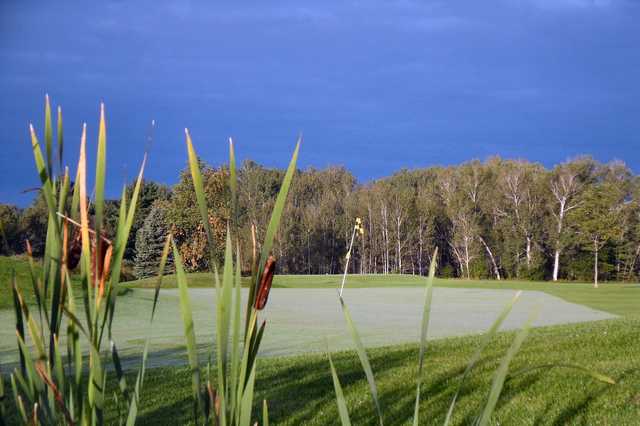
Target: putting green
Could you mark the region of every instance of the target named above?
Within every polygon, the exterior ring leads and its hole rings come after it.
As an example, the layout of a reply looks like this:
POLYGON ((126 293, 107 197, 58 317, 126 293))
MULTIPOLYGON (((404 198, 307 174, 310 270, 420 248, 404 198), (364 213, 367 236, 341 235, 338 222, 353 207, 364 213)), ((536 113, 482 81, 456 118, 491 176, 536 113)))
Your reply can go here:
MULTIPOLYGON (((272 290, 266 309, 262 313, 262 319, 268 321, 260 356, 277 356, 327 350, 327 338, 331 351, 353 347, 339 305, 335 289, 303 289, 277 288, 272 290)), ((424 300, 424 289, 415 287, 400 288, 347 288, 344 296, 366 346, 372 347, 417 341, 424 300)), ((500 290, 457 288, 435 288, 429 334, 430 339, 479 333, 487 329, 504 306, 515 294, 515 290, 500 290)), ((118 298, 113 333, 126 367, 136 367, 147 334, 153 291, 149 289, 136 289, 131 294, 118 298)), ((534 325, 538 326, 607 319, 614 315, 576 304, 540 291, 525 291, 504 324, 503 329, 519 328, 533 310, 539 313, 534 325)), ((185 364, 184 335, 177 289, 162 289, 151 342, 150 366, 185 364)), ((192 305, 197 341, 201 346, 201 360, 206 359, 215 337, 215 290, 208 288, 189 289, 192 305)), ((13 310, 1 310, 0 318, 0 362, 4 364, 16 362, 13 310)))

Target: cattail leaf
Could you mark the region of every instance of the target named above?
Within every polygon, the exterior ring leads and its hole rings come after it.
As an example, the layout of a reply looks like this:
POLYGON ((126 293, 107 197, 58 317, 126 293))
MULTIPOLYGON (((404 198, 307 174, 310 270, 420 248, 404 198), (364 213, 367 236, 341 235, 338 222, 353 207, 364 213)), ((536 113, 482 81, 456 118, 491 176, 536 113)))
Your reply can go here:
POLYGON ((66 394, 65 390, 66 386, 66 378, 63 365, 61 352, 59 347, 59 343, 58 336, 54 334, 54 340, 53 338, 54 346, 54 366, 53 371, 57 384, 57 388, 62 395, 66 394))
POLYGON ((215 245, 215 241, 209 221, 208 207, 207 206, 198 157, 193 146, 188 129, 185 129, 185 133, 188 152, 189 165, 193 182, 197 202, 201 217, 207 236, 209 248, 210 260, 210 268, 213 272, 217 271, 217 264, 214 251, 215 245))
POLYGON ((247 384, 243 393, 241 401, 239 421, 239 426, 250 426, 251 419, 253 398, 255 381, 256 369, 255 364, 251 369, 247 382, 247 384))
MULTIPOLYGON (((8 399, 6 393, 4 385, 5 378, 3 374, 0 373, 0 424, 4 425, 4 420, 6 417, 5 404, 5 400, 7 400, 8 399)), ((0 372, 2 368, 0 364, 0 372)))
POLYGON ((63 125, 63 121, 62 110, 60 106, 58 106, 57 111, 57 141, 58 153, 59 169, 62 170, 64 162, 63 156, 64 152, 64 148, 63 125))
POLYGON ((129 400, 129 391, 126 379, 122 366, 115 342, 111 339, 110 344, 112 358, 120 391, 124 396, 126 400, 129 400))
POLYGON ((379 401, 377 389, 372 369, 365 349, 359 334, 350 314, 349 310, 342 297, 340 297, 339 300, 350 332, 354 343, 355 344, 357 353, 366 376, 369 386, 371 395, 376 409, 380 425, 383 425, 383 420, 381 407, 379 401))
POLYGON ((223 272, 222 288, 217 290, 218 294, 216 308, 217 322, 216 326, 218 381, 218 391, 221 396, 222 403, 227 392, 227 384, 226 380, 227 368, 228 349, 232 306, 232 294, 234 282, 234 272, 232 248, 230 234, 228 229, 226 239, 223 272))
POLYGON ((426 347, 427 334, 429 325, 433 293, 433 283, 437 261, 438 249, 436 246, 432 257, 425 289, 425 299, 423 307, 423 314, 421 328, 418 365, 416 398, 414 409, 413 426, 417 426, 418 424, 421 386, 422 382, 422 374, 424 363, 424 358, 426 347))
POLYGON ((49 176, 53 176, 53 172, 52 149, 53 139, 52 124, 50 102, 48 94, 45 97, 45 127, 44 134, 46 151, 47 165, 47 171, 49 176))
MULTIPOLYGON (((108 303, 108 332, 110 339, 114 313, 115 313, 116 293, 114 289, 119 282, 122 263, 128 239, 133 222, 141 189, 147 157, 145 154, 139 171, 133 193, 129 204, 121 207, 118 228, 115 241, 113 242, 114 252, 111 270, 111 275, 109 283, 106 290, 106 296, 108 303), (124 221, 123 210, 126 207, 126 218, 124 221)), ((100 335, 101 340, 105 325, 105 321, 103 319, 100 335)))
POLYGON ((302 137, 299 137, 291 159, 274 205, 272 213, 261 250, 260 259, 257 266, 255 282, 250 288, 247 304, 247 318, 251 307, 254 304, 264 266, 269 256, 276 232, 279 226, 291 184, 296 168, 299 150, 302 141, 302 137))
POLYGON ((233 139, 229 137, 229 162, 230 178, 231 201, 232 223, 232 229, 237 229, 238 214, 237 207, 238 200, 237 179, 237 167, 233 139))
MULTIPOLYGON (((57 202, 56 204, 54 189, 51 177, 47 170, 47 166, 45 163, 33 125, 30 125, 30 133, 33 153, 37 171, 39 175, 42 185, 42 193, 47 204, 48 212, 50 217, 55 217, 57 202)), ((52 233, 55 238, 59 238, 60 234, 57 221, 55 221, 55 225, 53 226, 52 233)))
POLYGON ((28 424, 28 422, 20 394, 17 387, 16 380, 16 376, 20 374, 16 371, 15 373, 11 374, 10 378, 13 398, 18 409, 19 414, 23 424, 28 424))
POLYGON ((92 330, 94 321, 93 308, 93 304, 89 301, 93 300, 92 286, 89 281, 91 268, 90 263, 90 249, 89 228, 86 175, 86 125, 84 123, 81 138, 80 151, 78 169, 78 179, 76 183, 79 187, 79 205, 82 243, 81 268, 81 277, 83 289, 83 295, 85 311, 87 318, 87 322, 90 330, 92 330))
POLYGON ((327 353, 329 360, 330 366, 336 398, 338 409, 342 426, 350 426, 351 423, 346 402, 340 382, 334 365, 329 350, 327 353))
POLYGON ((466 367, 454 396, 448 410, 444 424, 445 426, 450 423, 453 411, 459 395, 467 378, 471 371, 480 359, 482 353, 497 333, 500 327, 511 311, 513 307, 523 292, 519 290, 515 295, 504 307, 502 311, 482 338, 480 344, 473 354, 466 367))
POLYGON ((263 413, 262 418, 263 422, 262 426, 269 426, 269 422, 268 405, 266 400, 263 400, 263 413))
MULTIPOLYGON (((17 282, 15 272, 13 269, 11 273, 12 275, 11 281, 12 285, 12 290, 14 310, 16 322, 16 332, 19 337, 23 339, 25 338, 24 323, 23 316, 21 308, 17 282)), ((26 374, 25 355, 21 350, 19 352, 21 371, 24 376, 26 374)))
POLYGON ((230 413, 235 413, 237 401, 236 397, 237 393, 240 360, 241 318, 241 262, 239 244, 236 248, 236 265, 234 289, 233 326, 231 349, 230 389, 229 393, 230 399, 230 413))
POLYGON ((266 321, 263 321, 258 331, 254 334, 254 338, 249 349, 249 353, 250 353, 248 361, 249 369, 254 365, 259 349, 264 332, 266 325, 266 321))
POLYGON ((550 364, 545 364, 526 367, 510 374, 506 380, 510 380, 520 375, 526 374, 532 371, 543 369, 544 370, 549 370, 554 368, 569 369, 584 373, 599 381, 610 384, 616 384, 616 382, 613 378, 581 365, 568 363, 554 363, 550 364))
MULTIPOLYGON (((67 327, 67 343, 69 356, 68 357, 68 362, 73 364, 70 370, 74 372, 74 386, 77 394, 71 393, 72 397, 77 397, 79 401, 82 397, 80 387, 82 377, 83 359, 80 345, 79 334, 73 321, 69 321, 67 327)), ((76 317, 76 303, 73 288, 68 274, 65 275, 68 298, 68 302, 66 306, 63 306, 64 313, 76 317)))
MULTIPOLYGON (((98 140, 96 164, 95 187, 94 218, 94 229, 96 233, 96 240, 100 237, 103 225, 104 207, 105 176, 106 172, 106 134, 105 111, 104 104, 101 102, 100 109, 98 140)), ((97 259, 102 259, 101 252, 103 249, 101 244, 96 243, 96 254, 97 259)), ((96 262, 96 266, 95 276, 98 277, 98 262, 96 262)))
POLYGON ((502 390, 508 371, 510 363, 519 350, 522 344, 530 331, 531 325, 538 313, 537 311, 533 311, 530 315, 523 327, 516 335, 511 345, 507 351, 494 375, 490 391, 483 410, 479 418, 478 425, 483 426, 488 425, 502 390))
POLYGON ((141 365, 136 378, 133 397, 130 399, 129 408, 126 425, 128 426, 134 426, 136 421, 141 389, 143 385, 149 346, 153 324, 163 277, 165 272, 166 264, 171 247, 172 237, 170 233, 166 238, 162 253, 158 271, 158 276, 154 291, 154 296, 149 326, 141 360, 141 365))
POLYGON ((178 285, 181 311, 184 329, 188 357, 192 378, 192 392, 195 404, 194 409, 197 414, 200 410, 201 405, 200 388, 200 373, 192 311, 189 295, 186 275, 183 268, 180 254, 174 241, 172 239, 173 254, 176 272, 176 280, 178 285))
POLYGON ((41 379, 37 374, 35 370, 35 365, 28 348, 25 343, 23 338, 21 336, 17 335, 19 350, 24 354, 26 371, 24 387, 29 389, 28 395, 30 400, 34 399, 35 395, 41 393, 44 388, 44 384, 41 379))

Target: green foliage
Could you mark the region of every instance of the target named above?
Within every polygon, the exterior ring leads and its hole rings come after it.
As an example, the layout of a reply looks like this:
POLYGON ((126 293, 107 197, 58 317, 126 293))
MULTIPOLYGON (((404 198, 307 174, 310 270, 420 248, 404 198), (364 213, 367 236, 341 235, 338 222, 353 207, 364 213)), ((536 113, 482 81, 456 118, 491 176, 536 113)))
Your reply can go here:
POLYGON ((21 245, 25 245, 20 240, 20 212, 18 208, 12 205, 0 204, 0 255, 10 255, 22 251, 21 245))
POLYGON ((177 243, 187 271, 202 270, 208 269, 210 260, 209 250, 213 251, 216 263, 222 259, 227 224, 230 217, 230 201, 228 185, 228 171, 224 168, 213 168, 198 160, 200 174, 202 178, 203 191, 208 207, 208 223, 212 231, 212 237, 213 247, 209 247, 207 234, 204 228, 195 194, 193 188, 193 181, 190 170, 186 169, 181 172, 179 182, 173 187, 172 196, 167 211, 167 216, 172 226, 171 230, 177 243))

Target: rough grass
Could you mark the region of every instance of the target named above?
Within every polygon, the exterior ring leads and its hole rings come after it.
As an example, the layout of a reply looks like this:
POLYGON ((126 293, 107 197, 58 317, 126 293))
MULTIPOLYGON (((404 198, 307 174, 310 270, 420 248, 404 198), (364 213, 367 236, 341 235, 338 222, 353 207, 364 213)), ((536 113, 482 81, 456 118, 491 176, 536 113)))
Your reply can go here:
MULTIPOLYGON (((614 385, 608 385, 576 372, 560 369, 540 369, 516 378, 507 383, 494 417, 494 424, 542 425, 586 424, 634 425, 640 416, 640 319, 620 319, 534 329, 512 364, 511 373, 521 368, 552 363, 577 363, 610 375, 618 382, 614 385)), ((255 419, 259 420, 259 408, 263 398, 268 399, 271 423, 289 425, 334 425, 339 419, 327 359, 323 354, 279 358, 263 358, 259 359, 255 419)), ((420 424, 441 424, 461 374, 471 354, 479 342, 478 336, 437 340, 429 343, 424 374, 420 424)), ((417 361, 417 345, 403 345, 368 350, 379 389, 387 425, 409 424, 414 402, 417 361)), ((149 370, 145 383, 139 424, 192 424, 190 373, 185 367, 149 370)), ((494 340, 465 388, 454 414, 454 424, 470 424, 488 390, 493 373, 513 337, 514 333, 501 333, 494 340)), ((374 410, 363 373, 355 352, 339 352, 334 357, 354 424, 376 424, 374 410)), ((111 409, 111 421, 115 414, 111 409)))
MULTIPOLYGON (((15 271, 17 282, 27 303, 31 304, 35 302, 35 298, 30 274, 30 270, 27 256, 22 255, 16 256, 0 256, 0 309, 13 308, 13 299, 11 287, 11 279, 13 271, 15 271)), ((72 285, 80 289, 79 276, 72 272, 71 279, 72 285)), ((34 262, 37 275, 41 270, 41 264, 39 259, 34 262)), ((118 290, 118 295, 126 294, 130 290, 125 287, 118 290)), ((80 291, 77 291, 76 297, 80 298, 80 291)))
MULTIPOLYGON (((584 283, 517 281, 475 280, 441 279, 436 279, 435 286, 439 287, 532 290, 542 291, 570 302, 609 312, 617 315, 628 316, 640 314, 640 284, 602 283, 598 289, 594 289, 592 284, 584 283)), ((425 285, 425 278, 412 275, 348 275, 347 287, 351 288, 382 287, 412 287, 425 285)), ((277 275, 274 279, 274 287, 287 288, 337 288, 342 278, 340 275, 277 275)), ((193 273, 188 275, 189 287, 213 287, 213 279, 211 274, 205 273, 193 273)), ((151 278, 124 283, 128 287, 154 287, 155 279, 151 278)), ((168 275, 163 280, 163 287, 170 288, 176 288, 175 275, 168 275)), ((243 284, 247 286, 249 280, 245 279, 243 284)))
MULTIPOLYGON (((13 298, 11 288, 11 279, 13 271, 15 271, 17 282, 27 302, 32 302, 34 298, 29 269, 28 261, 26 256, 0 256, 0 309, 9 308, 13 307, 13 298)), ((40 266, 36 265, 38 272, 40 271, 40 266)))

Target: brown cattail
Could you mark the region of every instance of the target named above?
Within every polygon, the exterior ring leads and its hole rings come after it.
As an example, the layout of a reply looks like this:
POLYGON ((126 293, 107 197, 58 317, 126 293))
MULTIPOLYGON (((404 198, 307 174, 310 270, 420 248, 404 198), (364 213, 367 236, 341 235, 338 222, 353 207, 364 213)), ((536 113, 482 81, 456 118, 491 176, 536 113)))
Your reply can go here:
POLYGON ((76 268, 80 261, 82 250, 82 238, 81 233, 79 229, 75 229, 71 240, 68 247, 67 258, 67 269, 72 270, 76 268))
POLYGON ((261 278, 259 287, 254 306, 256 310, 262 310, 265 306, 267 302, 269 293, 271 288, 276 266, 276 261, 274 257, 270 256, 267 260, 261 278))

